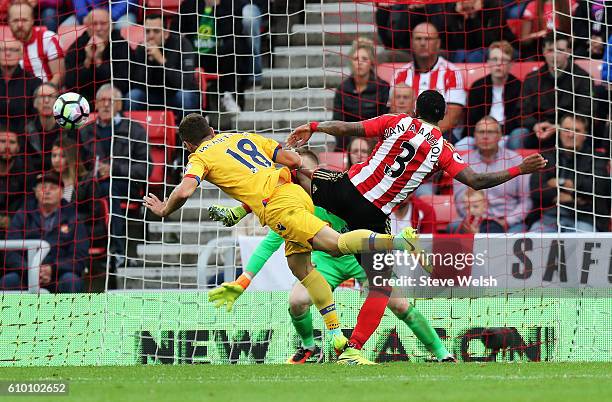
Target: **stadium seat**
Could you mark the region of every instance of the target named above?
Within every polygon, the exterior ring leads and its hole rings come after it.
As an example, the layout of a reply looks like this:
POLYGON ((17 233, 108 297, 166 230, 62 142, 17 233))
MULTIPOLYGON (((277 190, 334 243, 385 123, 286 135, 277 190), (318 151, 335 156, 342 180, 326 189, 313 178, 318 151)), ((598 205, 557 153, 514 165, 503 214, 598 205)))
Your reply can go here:
POLYGON ((342 171, 346 170, 346 160, 344 152, 321 152, 318 156, 319 158, 320 166, 331 170, 342 171))
POLYGON ((515 62, 512 67, 511 72, 514 76, 516 76, 519 80, 524 81, 527 75, 532 72, 537 70, 544 64, 541 62, 515 62))
POLYGON ((602 83, 601 79, 602 65, 602 60, 584 59, 575 59, 575 63, 580 67, 587 71, 592 79, 593 79, 594 83, 598 85, 602 83))
POLYGON ((149 176, 149 184, 156 185, 161 185, 165 183, 165 178, 166 166, 172 162, 177 147, 176 142, 176 130, 174 114, 171 111, 151 110, 149 111, 134 111, 126 112, 125 116, 143 125, 147 133, 148 141, 150 145, 150 159, 152 166, 149 176))
POLYGON ((202 100, 201 102, 203 111, 208 109, 206 109, 207 103, 207 95, 208 81, 213 80, 218 80, 218 74, 207 73, 201 68, 196 68, 196 73, 198 77, 199 87, 202 94, 202 100))
POLYGON ((140 25, 131 25, 121 28, 121 35, 128 43, 131 48, 134 49, 140 44, 144 43, 145 34, 144 27, 140 25))
POLYGON ((436 217, 436 227, 438 231, 446 231, 448 224, 458 219, 459 219, 454 203, 453 195, 433 195, 431 196, 424 196, 420 197, 423 201, 430 202, 435 211, 436 217))
POLYGON ((145 0, 145 9, 160 9, 166 11, 174 12, 178 12, 182 0, 145 0))
POLYGON ((58 34, 61 48, 66 52, 75 41, 86 31, 86 28, 83 24, 78 26, 59 26, 57 34, 58 34))

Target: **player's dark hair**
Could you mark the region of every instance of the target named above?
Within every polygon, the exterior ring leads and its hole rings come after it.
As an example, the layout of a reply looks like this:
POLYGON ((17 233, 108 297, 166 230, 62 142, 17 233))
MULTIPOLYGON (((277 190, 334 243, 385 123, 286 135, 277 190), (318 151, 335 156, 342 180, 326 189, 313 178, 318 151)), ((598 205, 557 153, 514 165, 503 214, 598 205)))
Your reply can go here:
POLYGON ((178 132, 181 140, 197 146, 210 134, 210 127, 205 117, 197 113, 191 113, 184 117, 179 126, 178 132))
POLYGON ((438 92, 434 90, 426 90, 418 96, 416 103, 416 116, 421 119, 429 123, 436 124, 445 117, 446 103, 444 97, 438 92))
POLYGON ((317 155, 312 151, 306 148, 300 148, 295 150, 300 156, 304 157, 310 157, 318 166, 319 162, 319 159, 317 155))

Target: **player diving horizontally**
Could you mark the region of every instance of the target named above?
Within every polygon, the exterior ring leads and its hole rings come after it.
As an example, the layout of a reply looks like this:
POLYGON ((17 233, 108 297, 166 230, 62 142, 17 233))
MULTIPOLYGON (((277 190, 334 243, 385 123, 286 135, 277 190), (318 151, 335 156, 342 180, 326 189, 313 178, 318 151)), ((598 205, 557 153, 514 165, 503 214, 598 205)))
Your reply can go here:
MULTIPOLYGON (((315 205, 319 206, 345 220, 351 229, 367 229, 376 232, 385 232, 389 215, 428 177, 440 170, 471 188, 478 190, 497 186, 519 175, 529 174, 546 166, 547 161, 540 154, 528 155, 519 166, 496 172, 476 173, 443 137, 437 123, 445 116, 446 103, 443 96, 435 90, 426 90, 418 96, 416 104, 416 118, 404 113, 383 115, 372 119, 353 123, 334 121, 306 124, 297 128, 287 139, 287 146, 296 147, 304 145, 316 131, 336 136, 350 136, 378 138, 378 143, 366 161, 352 166, 349 171, 341 173, 320 169, 312 173, 312 198, 315 205)), ((360 350, 378 326, 386 308, 391 291, 389 286, 373 287, 371 275, 390 276, 390 272, 366 270, 370 284, 368 295, 361 309, 347 347, 360 350)), ((232 208, 219 207, 214 211, 225 224, 234 224, 249 212, 240 206, 232 208)))
POLYGON ((405 230, 396 236, 365 230, 355 231, 340 234, 314 215, 314 206, 310 197, 300 186, 291 182, 291 174, 288 168, 297 169, 301 167, 301 157, 293 151, 283 150, 277 142, 252 133, 230 133, 216 134, 204 117, 198 114, 190 114, 183 119, 179 126, 179 135, 190 155, 183 180, 172 192, 167 200, 161 201, 153 194, 144 197, 144 205, 158 216, 165 217, 182 207, 204 179, 216 185, 227 194, 241 202, 257 215, 262 225, 267 225, 285 240, 285 254, 291 271, 307 290, 310 297, 322 316, 336 350, 342 351, 340 360, 348 364, 357 364, 365 361, 358 349, 346 347, 347 339, 342 334, 331 290, 328 284, 318 271, 314 270, 309 256, 313 249, 327 252, 332 255, 358 254, 367 251, 414 250, 416 241, 411 230, 405 230), (275 168, 275 162, 284 166, 279 169, 275 168))
MULTIPOLYGON (((218 307, 227 304, 229 311, 237 298, 241 295, 271 256, 283 243, 283 239, 271 230, 252 253, 242 275, 235 281, 215 289, 208 294, 218 307)), ((310 313, 310 307, 312 303, 306 289, 297 281, 291 291, 289 298, 289 314, 293 325, 302 343, 293 356, 286 361, 290 364, 303 364, 315 355, 315 347, 312 317, 310 313)), ((387 307, 412 330, 416 336, 439 361, 456 361, 443 344, 440 338, 426 318, 404 297, 391 297, 387 307)), ((320 251, 313 251, 312 262, 334 291, 345 280, 354 278, 363 285, 367 282, 365 271, 353 255, 334 257, 320 251)), ((315 205, 315 216, 329 223, 332 228, 341 233, 349 230, 345 221, 315 205)), ((302 157, 302 169, 313 170, 317 168, 318 157, 310 151, 297 150, 302 157)), ((299 174, 295 176, 298 182, 306 191, 310 193, 311 179, 305 175, 299 174)))

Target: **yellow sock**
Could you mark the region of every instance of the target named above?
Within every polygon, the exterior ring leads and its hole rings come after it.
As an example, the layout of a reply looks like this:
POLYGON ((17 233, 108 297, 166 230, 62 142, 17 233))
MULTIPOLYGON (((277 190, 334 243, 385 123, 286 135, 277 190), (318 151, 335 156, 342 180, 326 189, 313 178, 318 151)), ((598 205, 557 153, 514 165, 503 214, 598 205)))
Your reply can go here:
POLYGON ((337 330, 340 326, 331 288, 322 275, 314 268, 301 282, 308 291, 309 294, 313 303, 317 308, 322 316, 328 330, 337 330))
POLYGON ((396 249, 394 245, 394 240, 395 236, 386 234, 382 234, 371 231, 370 230, 360 229, 341 234, 338 241, 338 249, 344 254, 360 254, 365 252, 384 251, 396 249))

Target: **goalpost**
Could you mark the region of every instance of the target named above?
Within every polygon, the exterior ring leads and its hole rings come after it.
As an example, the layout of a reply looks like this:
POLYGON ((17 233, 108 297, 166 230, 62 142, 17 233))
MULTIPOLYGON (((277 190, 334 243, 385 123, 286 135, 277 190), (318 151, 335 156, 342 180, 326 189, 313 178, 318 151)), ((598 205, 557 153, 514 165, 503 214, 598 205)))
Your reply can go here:
MULTIPOLYGON (((431 16, 444 19, 458 2, 442 1, 343 2, 331 1, 248 1, 239 9, 206 5, 197 10, 187 5, 206 1, 143 0, 136 9, 135 19, 123 27, 110 43, 111 51, 120 47, 120 36, 134 52, 144 45, 144 60, 133 55, 111 59, 112 78, 124 77, 123 61, 139 67, 119 99, 129 127, 143 125, 147 140, 134 142, 147 150, 145 160, 122 156, 112 161, 129 165, 127 174, 112 174, 106 269, 101 293, 42 295, 0 293, 4 313, 0 315, 0 365, 38 365, 234 363, 283 363, 300 343, 287 312, 288 291, 294 283, 281 251, 276 253, 229 313, 215 309, 205 292, 238 277, 259 241, 267 232, 251 214, 233 229, 209 220, 207 209, 211 204, 238 205, 205 180, 183 208, 162 221, 144 210, 141 204, 143 194, 166 196, 180 182, 187 155, 176 132, 182 115, 191 111, 205 114, 214 128, 223 131, 253 131, 283 143, 290 131, 302 123, 342 118, 358 120, 368 118, 366 108, 387 112, 387 99, 378 93, 370 104, 361 104, 356 116, 343 108, 360 96, 352 91, 337 99, 335 90, 351 75, 351 44, 359 37, 373 41, 373 77, 393 85, 411 58, 411 35, 416 25, 431 16), (196 65, 183 62, 177 67, 153 69, 155 35, 184 36, 173 56, 190 57, 196 65), (146 179, 132 177, 139 162, 147 165, 146 179), (162 14, 162 29, 156 32, 150 17, 162 14), (128 190, 118 193, 114 183, 129 179, 128 190)), ((431 323, 449 351, 463 361, 588 361, 612 359, 612 300, 610 292, 612 237, 609 226, 599 233, 564 233, 564 213, 584 211, 583 202, 575 202, 556 212, 557 229, 550 233, 478 234, 473 236, 423 235, 427 251, 434 253, 469 253, 484 258, 484 264, 467 263, 465 271, 452 266, 459 261, 440 263, 431 277, 441 280, 480 276, 497 280, 497 287, 452 290, 419 286, 402 290, 431 323)), ((582 174, 579 158, 590 157, 591 190, 578 189, 578 194, 598 205, 589 216, 595 226, 609 218, 610 192, 600 191, 610 177, 609 93, 600 58, 575 56, 567 74, 575 77, 583 67, 592 82, 591 93, 551 112, 558 124, 567 111, 588 118, 590 129, 586 136, 597 144, 573 155, 575 179, 582 174), (590 113, 580 113, 582 102, 588 102, 590 113)), ((543 44, 541 36, 529 41, 524 25, 530 23, 533 33, 546 26, 546 18, 511 18, 524 2, 483 2, 490 14, 504 17, 496 27, 515 49, 512 73, 522 82, 545 61, 536 55, 543 44)), ((364 348, 366 357, 381 362, 395 360, 424 361, 431 355, 408 328, 387 310, 378 330, 364 348)), ((552 0, 555 38, 564 32, 576 46, 588 42, 596 28, 610 26, 606 13, 595 10, 565 19, 572 11, 552 0), (579 20, 588 23, 589 31, 580 31, 579 20)), ((450 179, 440 176, 432 183, 433 194, 420 194, 422 200, 435 209, 437 231, 461 220, 450 179)), ((354 283, 345 283, 334 294, 343 327, 350 334, 364 298, 354 283)), ((337 153, 335 138, 317 132, 308 144, 326 168, 345 170, 351 152, 337 153)), ((484 51, 480 62, 456 61, 457 79, 465 91, 490 72, 484 51)), ((321 318, 313 312, 316 339, 327 359, 333 358, 321 318)), ((533 224, 548 207, 532 203, 530 210, 508 210, 508 214, 521 214, 533 224)), ((445 52, 456 31, 441 31, 443 56, 455 59, 456 51, 445 52)), ((449 136, 461 137, 471 130, 462 119, 449 136)), ((427 275, 419 268, 397 273, 416 280, 427 275)), ((569 94, 559 88, 560 75, 554 78, 555 100, 569 94)), ((127 134, 114 134, 112 148, 116 151, 127 134)), ((536 0, 536 15, 543 16, 547 3, 536 0)), ((556 136, 553 153, 558 161, 562 146, 556 136)), ((557 185, 557 197, 572 188, 557 185)), ((555 178, 562 172, 571 171, 554 166, 555 178)), ((519 195, 532 199, 533 189, 519 195)), ((605 49, 606 37, 595 41, 605 49)))

